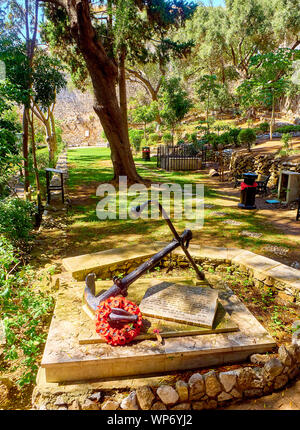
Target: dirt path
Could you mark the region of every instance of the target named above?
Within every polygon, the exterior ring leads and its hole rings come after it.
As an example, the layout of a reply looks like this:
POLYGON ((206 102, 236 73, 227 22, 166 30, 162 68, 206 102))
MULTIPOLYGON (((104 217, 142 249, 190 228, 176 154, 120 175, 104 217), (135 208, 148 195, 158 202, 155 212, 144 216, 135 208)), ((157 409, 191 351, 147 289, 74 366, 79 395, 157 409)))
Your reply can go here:
MULTIPOLYGON (((284 233, 285 237, 293 241, 300 241, 300 222, 296 222, 296 209, 278 209, 277 207, 269 205, 265 201, 268 198, 259 196, 255 198, 258 212, 265 217, 267 222, 273 225, 284 233), (268 205, 270 209, 267 209, 268 205)), ((204 184, 215 190, 220 194, 220 197, 215 199, 216 204, 228 207, 236 208, 240 198, 240 192, 239 188, 233 188, 233 182, 219 182, 219 178, 208 178, 204 180, 204 184)))
POLYGON ((261 398, 249 400, 222 409, 229 410, 296 410, 300 410, 300 378, 287 386, 283 391, 275 392, 270 395, 261 397, 261 398))

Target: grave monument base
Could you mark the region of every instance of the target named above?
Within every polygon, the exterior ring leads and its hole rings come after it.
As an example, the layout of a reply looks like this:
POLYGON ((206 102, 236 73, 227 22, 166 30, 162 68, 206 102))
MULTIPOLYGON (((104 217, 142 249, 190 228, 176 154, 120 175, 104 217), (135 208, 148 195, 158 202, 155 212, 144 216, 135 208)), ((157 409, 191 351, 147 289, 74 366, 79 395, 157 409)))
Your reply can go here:
MULTIPOLYGON (((156 374, 173 371, 193 369, 243 361, 252 354, 270 351, 276 344, 273 339, 250 312, 232 292, 222 290, 218 291, 218 300, 227 315, 222 333, 207 333, 208 328, 203 327, 191 326, 191 330, 202 329, 202 334, 180 335, 164 338, 162 343, 152 339, 138 340, 123 346, 111 346, 105 343, 96 343, 92 340, 96 338, 92 320, 87 315, 83 318, 82 299, 84 283, 76 283, 60 291, 57 301, 47 340, 41 365, 45 370, 45 377, 47 382, 61 382, 82 381, 142 375, 156 374), (87 334, 90 329, 90 336, 87 334)), ((147 289, 162 282, 162 279, 140 279, 130 288, 128 298, 139 304, 147 289)), ((215 319, 217 320, 218 310, 215 319)))

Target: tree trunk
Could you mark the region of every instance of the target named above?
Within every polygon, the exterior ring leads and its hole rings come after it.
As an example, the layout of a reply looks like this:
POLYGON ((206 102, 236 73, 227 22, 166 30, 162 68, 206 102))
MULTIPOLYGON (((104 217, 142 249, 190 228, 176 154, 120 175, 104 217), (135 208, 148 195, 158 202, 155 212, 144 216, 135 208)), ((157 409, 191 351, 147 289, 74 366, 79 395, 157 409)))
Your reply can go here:
POLYGON ((33 100, 32 101, 31 109, 33 113, 39 120, 45 128, 46 134, 46 140, 48 148, 49 156, 49 165, 54 165, 54 161, 55 153, 57 150, 57 141, 55 125, 55 121, 53 111, 54 107, 48 108, 47 117, 33 100))
POLYGON ((68 3, 68 10, 71 23, 72 33, 85 60, 92 82, 95 100, 94 105, 94 109, 99 118, 110 145, 111 155, 114 171, 114 176, 113 180, 117 182, 120 176, 127 176, 128 183, 143 182, 142 178, 137 173, 132 154, 128 134, 128 127, 125 126, 121 109, 119 105, 116 90, 116 83, 118 76, 118 72, 116 64, 107 55, 103 47, 96 36, 95 31, 91 23, 89 4, 87 0, 78 1, 75 11, 73 8, 73 3, 68 3))
POLYGON ((172 146, 174 146, 174 140, 175 126, 172 126, 172 146))
MULTIPOLYGON (((119 64, 119 79, 118 77, 119 85, 119 92, 120 106, 122 117, 123 123, 123 125, 127 130, 128 133, 128 125, 127 104, 127 92, 126 85, 125 66, 125 62, 126 54, 125 49, 122 49, 122 51, 120 55, 119 64)), ((129 135, 128 138, 129 140, 129 135)))
POLYGON ((51 129, 52 137, 53 149, 55 153, 57 150, 57 138, 55 125, 55 121, 53 111, 50 111, 49 115, 51 124, 51 129))
POLYGON ((28 152, 28 145, 29 125, 28 120, 29 110, 24 105, 23 114, 23 156, 24 160, 23 164, 24 170, 24 196, 26 201, 29 197, 30 199, 29 192, 29 173, 28 152))
POLYGON ((270 140, 274 139, 273 138, 273 133, 274 119, 275 103, 275 99, 273 94, 272 99, 272 111, 270 125, 270 140))
POLYGON ((40 187, 40 181, 38 168, 36 156, 35 134, 34 127, 34 122, 33 111, 30 123, 31 127, 31 134, 32 148, 32 152, 34 168, 35 177, 36 181, 37 197, 37 202, 39 216, 41 214, 42 210, 41 192, 40 187))
POLYGON ((48 118, 44 123, 45 128, 46 132, 46 139, 48 147, 49 155, 49 165, 53 167, 54 167, 54 157, 55 153, 54 149, 53 138, 51 127, 50 119, 48 118))

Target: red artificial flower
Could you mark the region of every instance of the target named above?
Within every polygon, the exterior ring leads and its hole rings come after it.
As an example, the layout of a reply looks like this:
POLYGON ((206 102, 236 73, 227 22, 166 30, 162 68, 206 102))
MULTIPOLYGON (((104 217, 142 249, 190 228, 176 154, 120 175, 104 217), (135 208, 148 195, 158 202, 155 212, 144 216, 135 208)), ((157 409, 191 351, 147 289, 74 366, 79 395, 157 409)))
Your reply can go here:
POLYGON ((111 297, 104 302, 101 302, 98 306, 95 317, 95 324, 97 333, 105 338, 106 342, 113 346, 120 345, 124 345, 132 341, 140 332, 140 328, 142 324, 142 315, 137 305, 121 296, 119 297, 111 297), (128 324, 124 324, 121 329, 117 329, 110 326, 108 319, 110 313, 112 308, 118 308, 123 309, 132 314, 138 315, 138 319, 136 322, 128 324))

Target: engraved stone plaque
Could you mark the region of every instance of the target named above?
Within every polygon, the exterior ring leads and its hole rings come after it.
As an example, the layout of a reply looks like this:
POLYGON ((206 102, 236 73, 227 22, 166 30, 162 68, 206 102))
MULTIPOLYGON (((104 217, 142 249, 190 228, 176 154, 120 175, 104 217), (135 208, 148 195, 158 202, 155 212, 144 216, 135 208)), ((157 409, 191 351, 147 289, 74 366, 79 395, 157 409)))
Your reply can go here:
POLYGON ((139 306, 143 315, 194 325, 210 328, 212 328, 217 307, 218 293, 217 291, 208 287, 191 287, 184 285, 166 283, 162 283, 153 287, 148 289, 139 306))

